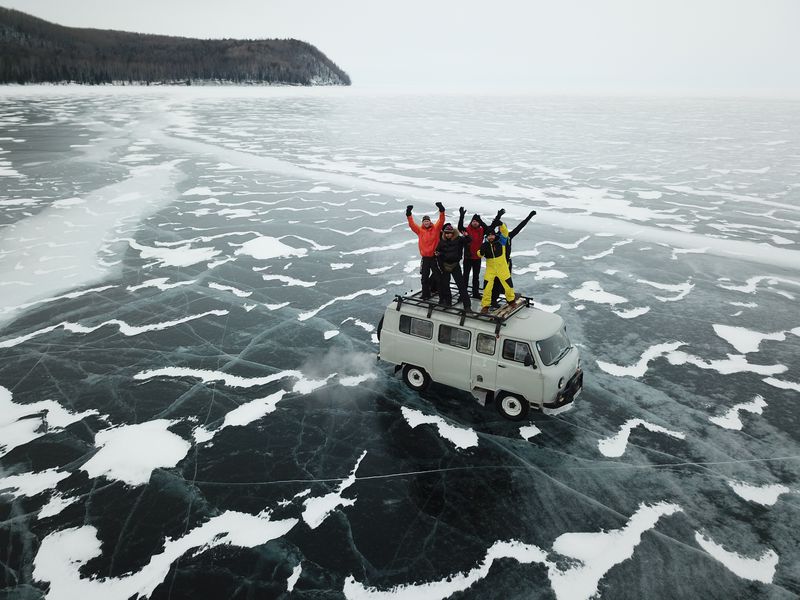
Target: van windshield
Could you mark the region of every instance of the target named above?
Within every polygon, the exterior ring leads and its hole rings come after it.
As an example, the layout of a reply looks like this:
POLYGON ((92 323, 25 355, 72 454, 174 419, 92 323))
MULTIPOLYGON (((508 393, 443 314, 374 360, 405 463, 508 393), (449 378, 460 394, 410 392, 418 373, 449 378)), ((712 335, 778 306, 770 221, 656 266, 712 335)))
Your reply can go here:
POLYGON ((562 329, 552 336, 542 341, 537 341, 536 346, 541 360, 545 365, 549 366, 559 361, 568 351, 572 347, 564 329, 562 329))

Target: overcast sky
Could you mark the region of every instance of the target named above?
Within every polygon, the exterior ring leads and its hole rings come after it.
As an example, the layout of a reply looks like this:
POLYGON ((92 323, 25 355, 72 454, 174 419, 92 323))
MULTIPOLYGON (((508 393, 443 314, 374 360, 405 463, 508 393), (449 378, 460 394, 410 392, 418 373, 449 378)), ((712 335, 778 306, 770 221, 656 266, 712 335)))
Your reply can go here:
POLYGON ((64 25, 209 38, 297 38, 314 44, 350 74, 355 86, 409 88, 594 92, 800 95, 800 0, 244 0, 0 0, 0 4, 64 25))

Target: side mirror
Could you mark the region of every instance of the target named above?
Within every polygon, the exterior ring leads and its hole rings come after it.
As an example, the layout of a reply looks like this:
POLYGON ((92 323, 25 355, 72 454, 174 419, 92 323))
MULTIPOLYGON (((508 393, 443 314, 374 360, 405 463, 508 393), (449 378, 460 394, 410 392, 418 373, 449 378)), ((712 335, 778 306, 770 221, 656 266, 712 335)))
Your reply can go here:
POLYGON ((527 355, 524 360, 524 366, 526 367, 530 367, 532 366, 536 370, 536 366, 534 362, 532 357, 529 355, 527 355))

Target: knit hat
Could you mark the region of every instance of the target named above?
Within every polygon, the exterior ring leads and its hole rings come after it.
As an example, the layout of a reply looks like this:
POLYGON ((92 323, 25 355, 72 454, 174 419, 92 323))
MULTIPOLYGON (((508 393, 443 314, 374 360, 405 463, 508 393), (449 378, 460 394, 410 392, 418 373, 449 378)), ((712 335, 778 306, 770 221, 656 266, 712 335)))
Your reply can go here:
POLYGON ((450 232, 454 231, 454 229, 451 223, 447 222, 443 227, 443 232, 450 232))
POLYGON ((426 221, 426 220, 430 221, 431 220, 429 216, 427 215, 426 215, 422 217, 422 221, 426 221))

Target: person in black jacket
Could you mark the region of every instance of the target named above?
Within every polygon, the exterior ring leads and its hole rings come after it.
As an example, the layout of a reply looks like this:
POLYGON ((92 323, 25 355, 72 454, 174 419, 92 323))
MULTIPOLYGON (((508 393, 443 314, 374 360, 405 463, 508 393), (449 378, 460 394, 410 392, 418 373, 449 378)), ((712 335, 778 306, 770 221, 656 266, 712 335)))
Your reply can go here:
POLYGON ((459 298, 463 304, 466 311, 471 313, 471 304, 465 281, 461 269, 460 261, 464 253, 465 248, 469 243, 469 238, 460 234, 450 223, 446 223, 442 230, 442 238, 437 247, 436 254, 438 259, 441 276, 439 291, 439 303, 448 306, 452 305, 452 298, 450 286, 450 277, 454 279, 459 292, 459 298))
MULTIPOLYGON (((508 239, 506 246, 506 257, 510 273, 512 268, 511 253, 511 243, 513 239, 528 223, 532 217, 536 215, 536 210, 531 210, 527 217, 517 225, 514 229, 509 232, 508 239)), ((492 290, 491 305, 497 308, 497 303, 501 289, 500 281, 496 278, 495 284, 492 290)), ((505 209, 500 209, 492 223, 489 229, 493 229, 501 224, 501 219, 505 212, 505 209)))

